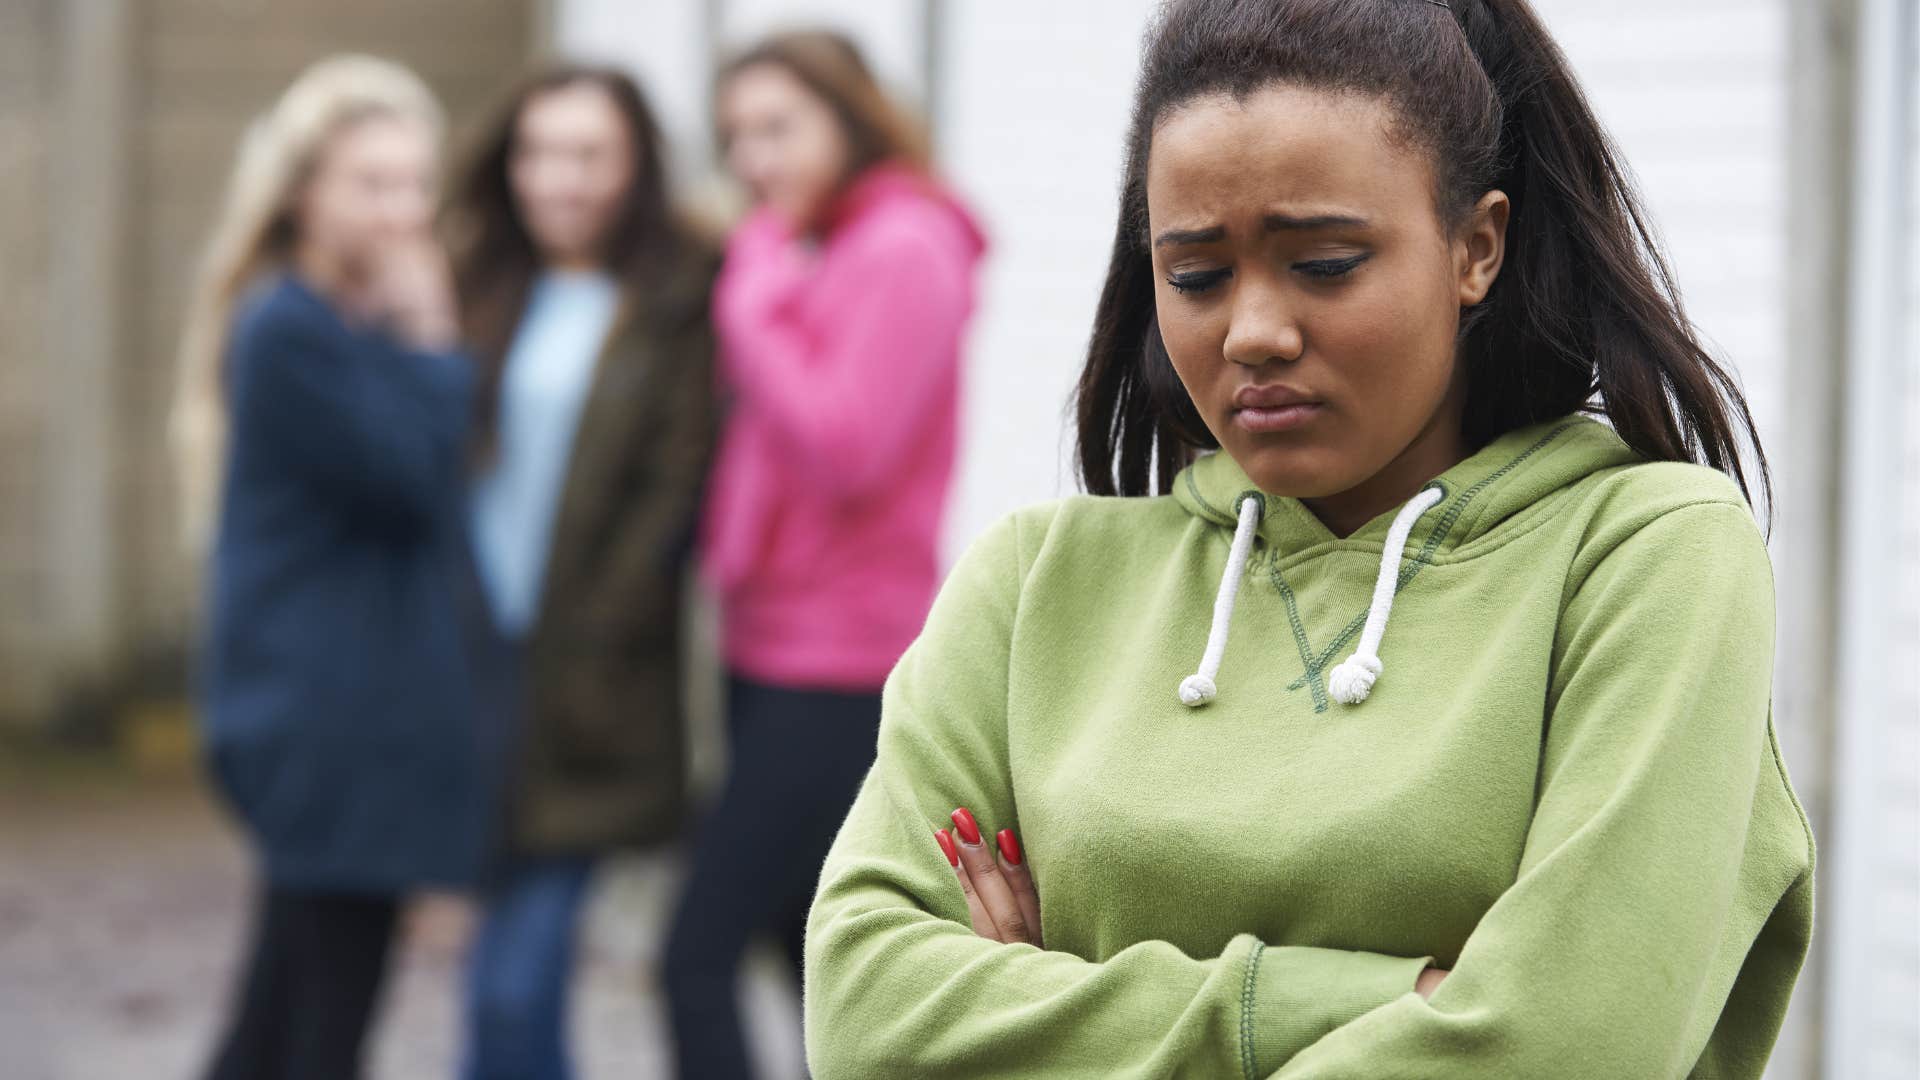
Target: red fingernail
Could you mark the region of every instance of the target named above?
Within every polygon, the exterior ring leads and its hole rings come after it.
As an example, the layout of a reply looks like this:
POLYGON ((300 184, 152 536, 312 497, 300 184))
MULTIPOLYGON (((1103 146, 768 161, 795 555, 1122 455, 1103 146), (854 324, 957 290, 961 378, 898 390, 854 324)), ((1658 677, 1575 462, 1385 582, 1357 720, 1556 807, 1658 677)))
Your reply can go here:
POLYGON ((959 864, 959 856, 953 840, 945 829, 934 830, 934 835, 950 865, 957 868, 959 864))
POLYGON ((981 844, 982 838, 978 826, 974 818, 966 808, 962 807, 955 810, 951 816, 963 841, 970 846, 981 844))
POLYGON ((1022 861, 1020 850, 1012 830, 1008 829, 999 831, 997 838, 1000 850, 1004 858, 1012 865, 1020 865, 1022 861))

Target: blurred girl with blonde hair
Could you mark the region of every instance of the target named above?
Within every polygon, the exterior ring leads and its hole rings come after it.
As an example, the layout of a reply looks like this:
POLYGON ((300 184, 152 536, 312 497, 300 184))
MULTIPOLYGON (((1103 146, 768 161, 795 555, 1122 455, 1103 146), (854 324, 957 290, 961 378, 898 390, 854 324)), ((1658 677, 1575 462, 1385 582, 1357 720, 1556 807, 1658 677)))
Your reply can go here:
POLYGON ((456 344, 458 321, 445 257, 431 237, 443 116, 429 89, 407 69, 371 57, 341 56, 311 66, 246 135, 187 323, 175 426, 190 535, 208 554, 207 624, 199 679, 204 741, 213 777, 257 848, 264 878, 250 955, 233 1020, 208 1072, 215 1080, 354 1077, 386 965, 399 900, 414 888, 468 884, 489 847, 490 769, 466 610, 474 595, 461 498, 473 377, 456 344))

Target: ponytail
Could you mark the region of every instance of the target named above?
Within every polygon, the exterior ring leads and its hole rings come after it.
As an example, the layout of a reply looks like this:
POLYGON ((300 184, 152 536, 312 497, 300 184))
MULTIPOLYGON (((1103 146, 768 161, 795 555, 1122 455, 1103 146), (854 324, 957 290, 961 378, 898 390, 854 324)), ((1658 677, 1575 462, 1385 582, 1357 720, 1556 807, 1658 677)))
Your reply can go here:
POLYGON ((1473 54, 1492 83, 1503 115, 1498 172, 1486 186, 1504 190, 1511 200, 1505 264, 1460 346, 1469 381, 1463 434, 1477 446, 1515 427, 1598 406, 1626 443, 1648 459, 1698 462, 1730 475, 1751 502, 1758 493, 1771 504, 1771 476, 1747 403, 1735 377, 1708 352, 1688 318, 1634 181, 1577 83, 1564 55, 1525 0, 1452 0, 1452 8, 1473 54), (1742 449, 1751 450, 1751 476, 1742 449))

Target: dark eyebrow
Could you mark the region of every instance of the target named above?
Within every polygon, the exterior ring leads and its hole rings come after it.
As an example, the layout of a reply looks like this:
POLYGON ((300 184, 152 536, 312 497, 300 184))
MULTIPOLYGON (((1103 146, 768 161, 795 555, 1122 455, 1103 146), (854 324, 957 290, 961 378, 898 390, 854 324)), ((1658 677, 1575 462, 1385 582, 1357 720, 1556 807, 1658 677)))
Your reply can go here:
MULTIPOLYGON (((1272 213, 1263 218, 1263 227, 1267 232, 1288 231, 1302 231, 1332 228, 1364 228, 1368 223, 1367 219, 1357 216, 1337 214, 1312 215, 1303 217, 1272 213)), ((1217 242, 1225 238, 1225 229, 1219 225, 1207 228, 1191 230, 1170 230, 1159 235, 1154 242, 1155 247, 1211 243, 1217 242)))
POLYGON ((1267 232, 1292 231, 1347 227, 1365 227, 1368 223, 1366 218, 1350 215, 1330 214, 1299 217, 1282 214, 1272 214, 1264 217, 1263 224, 1267 232))
POLYGON ((1225 237, 1225 229, 1219 225, 1207 228, 1195 230, 1170 230, 1161 234, 1154 242, 1155 248, 1174 245, 1197 244, 1217 242, 1225 237))

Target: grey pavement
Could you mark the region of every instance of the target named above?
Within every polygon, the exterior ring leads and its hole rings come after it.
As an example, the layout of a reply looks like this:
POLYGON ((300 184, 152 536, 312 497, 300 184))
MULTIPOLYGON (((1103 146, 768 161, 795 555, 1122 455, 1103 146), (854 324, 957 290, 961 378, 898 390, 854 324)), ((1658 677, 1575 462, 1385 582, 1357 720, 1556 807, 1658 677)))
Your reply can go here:
MULTIPOLYGON (((189 1080, 197 1075, 224 1013, 244 937, 251 884, 246 852, 238 835, 197 785, 178 779, 88 779, 80 783, 22 784, 19 775, 0 772, 0 1080, 189 1080)), ((664 917, 680 875, 676 856, 621 858, 602 869, 588 917, 571 1022, 582 1080, 640 1079, 669 1075, 662 1003, 651 979, 664 917)), ((434 1080, 453 1077, 458 1039, 458 973, 468 914, 458 901, 440 898, 415 906, 368 1056, 370 1080, 434 1080)), ((797 1002, 771 949, 754 957, 742 989, 753 1043, 765 1076, 779 1080, 801 1075, 797 1002)))

